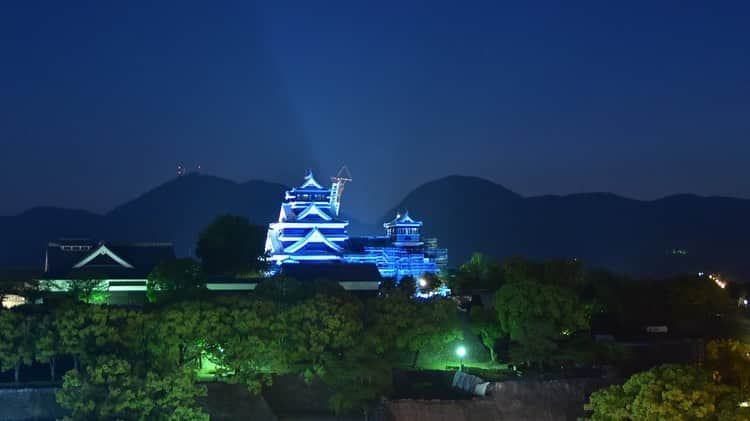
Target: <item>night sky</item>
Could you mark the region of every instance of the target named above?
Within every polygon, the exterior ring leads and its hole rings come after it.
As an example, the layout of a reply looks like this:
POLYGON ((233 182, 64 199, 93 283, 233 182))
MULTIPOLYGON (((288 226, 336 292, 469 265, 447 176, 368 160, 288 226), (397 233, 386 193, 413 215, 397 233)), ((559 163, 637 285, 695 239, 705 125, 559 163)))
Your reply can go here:
POLYGON ((324 1, 212 2, 78 2, 70 0, 47 2, 19 1, 0 4, 0 214, 14 213, 35 205, 51 205, 105 211, 175 176, 175 164, 202 165, 204 172, 238 181, 257 179, 297 184, 308 167, 318 170, 324 180, 346 162, 355 178, 344 199, 345 212, 365 220, 378 218, 418 184, 453 173, 486 177, 524 195, 608 191, 645 200, 679 192, 750 197, 750 2, 643 2, 536 2, 512 7, 501 2, 324 1))

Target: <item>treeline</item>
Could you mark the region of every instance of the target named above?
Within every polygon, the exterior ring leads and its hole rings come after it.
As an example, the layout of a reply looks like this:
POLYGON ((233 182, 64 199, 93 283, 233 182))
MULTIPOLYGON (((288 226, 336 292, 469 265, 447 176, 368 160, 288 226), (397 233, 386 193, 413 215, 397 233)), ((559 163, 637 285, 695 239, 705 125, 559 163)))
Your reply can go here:
POLYGON ((730 337, 738 332, 740 311, 737 299, 742 292, 721 288, 706 276, 686 275, 656 280, 636 280, 604 271, 591 271, 576 259, 552 260, 537 262, 518 257, 497 261, 478 252, 457 270, 442 276, 456 295, 491 296, 491 300, 480 306, 472 306, 470 311, 473 327, 495 360, 499 344, 509 345, 509 353, 504 359, 513 363, 544 366, 548 364, 616 362, 625 356, 624 349, 613 345, 592 340, 591 330, 621 338, 645 335, 647 326, 667 326, 670 335, 708 339, 720 337, 730 337))
POLYGON ((310 381, 318 377, 335 392, 329 403, 335 412, 366 411, 378 397, 387 394, 391 387, 391 369, 403 353, 415 354, 425 346, 448 343, 462 338, 456 304, 448 299, 415 300, 408 289, 395 288, 383 290, 381 295, 364 301, 345 292, 337 283, 320 281, 313 287, 285 278, 270 278, 249 295, 209 296, 199 293, 187 298, 167 300, 138 309, 89 304, 67 300, 59 304, 25 305, 0 312, 0 361, 4 370, 14 369, 17 381, 21 379, 23 367, 34 362, 49 364, 51 380, 57 379, 56 366, 61 357, 73 358, 75 367, 62 376, 63 383, 56 399, 78 419, 208 419, 194 400, 207 390, 195 381, 209 363, 216 380, 238 383, 257 393, 278 374, 299 373, 310 381))

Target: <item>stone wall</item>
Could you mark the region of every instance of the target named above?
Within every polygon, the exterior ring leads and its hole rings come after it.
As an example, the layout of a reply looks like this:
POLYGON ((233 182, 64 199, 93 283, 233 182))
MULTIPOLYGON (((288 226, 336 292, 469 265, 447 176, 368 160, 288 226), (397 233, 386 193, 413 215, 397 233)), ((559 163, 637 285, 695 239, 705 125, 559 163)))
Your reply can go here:
POLYGON ((490 387, 490 396, 459 401, 431 400, 399 400, 386 402, 385 419, 389 421, 402 421, 447 420, 463 421, 486 420, 553 421, 574 420, 584 415, 583 406, 591 393, 609 383, 601 379, 568 379, 564 380, 518 380, 493 383, 490 387))
POLYGON ((55 397, 55 388, 50 387, 48 388, 30 388, 8 389, 0 389, 0 420, 17 421, 49 421, 62 418, 66 413, 56 402, 55 397))

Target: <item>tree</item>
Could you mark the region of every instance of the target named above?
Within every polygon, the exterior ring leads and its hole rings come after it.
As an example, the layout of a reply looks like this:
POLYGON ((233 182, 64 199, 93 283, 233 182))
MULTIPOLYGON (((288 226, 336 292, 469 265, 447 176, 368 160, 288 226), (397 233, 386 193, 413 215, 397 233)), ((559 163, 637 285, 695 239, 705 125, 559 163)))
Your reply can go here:
POLYGON ((329 405, 337 415, 342 415, 355 410, 361 411, 365 419, 368 419, 369 411, 378 398, 388 393, 392 386, 392 363, 386 358, 382 358, 363 345, 359 345, 344 352, 340 357, 333 354, 325 354, 323 361, 323 368, 321 378, 334 392, 329 401, 329 405))
POLYGON ((548 284, 552 284, 573 290, 578 291, 585 285, 586 279, 582 262, 576 259, 555 259, 538 262, 529 260, 518 256, 508 257, 503 263, 502 268, 506 282, 535 281, 548 284))
POLYGON ((285 350, 291 363, 296 363, 316 369, 324 353, 341 351, 354 345, 356 337, 362 330, 361 306, 357 302, 349 301, 339 297, 317 295, 311 299, 292 305, 284 311, 280 322, 286 329, 280 335, 285 350))
POLYGON ((414 352, 412 366, 416 367, 421 349, 430 346, 439 346, 463 339, 463 333, 458 324, 458 311, 455 303, 451 300, 439 298, 434 298, 428 301, 411 301, 415 309, 415 316, 404 331, 399 333, 396 342, 396 346, 414 352))
POLYGON ((725 383, 738 388, 744 393, 750 393, 750 344, 743 343, 734 339, 720 339, 711 341, 706 345, 706 364, 708 369, 712 370, 714 377, 725 383))
POLYGON ((59 336, 59 349, 61 354, 66 355, 72 355, 75 369, 79 368, 81 356, 86 352, 85 334, 84 329, 86 325, 86 314, 87 306, 74 304, 63 307, 55 311, 55 316, 53 320, 54 328, 59 336))
POLYGON ((209 420, 208 414, 203 413, 197 406, 195 398, 206 394, 206 389, 193 383, 190 373, 180 371, 164 373, 138 373, 134 366, 127 361, 113 356, 108 355, 99 357, 84 370, 72 370, 64 375, 62 388, 57 392, 56 399, 59 404, 70 411, 73 419, 188 420, 209 420))
MULTIPOLYGON (((396 348, 398 339, 411 327, 417 318, 417 308, 412 301, 411 296, 396 290, 373 299, 368 302, 367 317, 367 333, 363 339, 371 350, 378 355, 384 354, 396 348)), ((405 344, 401 344, 401 348, 405 348, 405 344)))
POLYGON ((589 319, 586 309, 575 294, 564 288, 532 281, 508 282, 495 294, 495 307, 502 332, 519 345, 511 348, 511 356, 513 360, 542 363, 554 359, 560 343, 572 337, 576 332, 589 330, 589 319))
POLYGON ((106 303, 110 296, 108 286, 105 280, 105 276, 97 272, 86 269, 72 271, 68 276, 69 280, 67 286, 67 293, 73 300, 91 304, 99 304, 106 303))
POLYGON ((396 290, 400 293, 409 296, 413 296, 416 292, 417 281, 414 277, 410 276, 405 276, 397 283, 396 290))
POLYGON ((423 293, 428 293, 433 292, 437 290, 441 287, 442 283, 440 279, 437 274, 430 272, 424 272, 420 277, 417 284, 418 290, 423 293))
POLYGON ((112 309, 105 306, 78 304, 72 304, 61 308, 55 316, 54 325, 59 335, 60 341, 59 343, 61 354, 73 355, 75 369, 81 368, 81 362, 91 362, 99 355, 109 352, 119 352, 123 350, 123 345, 120 333, 122 327, 127 319, 127 312, 119 309, 112 309), (120 322, 118 326, 115 322, 120 322))
POLYGON ((60 336, 54 322, 55 313, 49 313, 42 316, 38 321, 36 328, 35 358, 37 362, 49 364, 51 381, 55 381, 56 377, 56 371, 57 359, 60 354, 60 336))
POLYGON ((482 253, 474 253, 468 261, 461 265, 456 275, 452 280, 453 284, 449 286, 453 289, 460 291, 476 289, 484 289, 493 291, 499 288, 503 282, 503 274, 500 265, 493 259, 482 253))
POLYGON ((177 259, 167 260, 160 263, 152 270, 148 276, 147 289, 147 296, 150 302, 154 302, 161 298, 180 296, 185 296, 205 289, 205 277, 199 263, 193 259, 189 258, 181 258, 177 259))
POLYGON ((199 236, 196 253, 201 260, 206 273, 212 275, 245 276, 263 271, 266 267, 264 246, 265 242, 266 228, 251 224, 244 218, 239 216, 225 215, 217 218, 206 227, 199 236))
POLYGON ((4 371, 14 369, 14 380, 17 384, 20 380, 20 369, 23 364, 32 364, 34 353, 34 316, 2 309, 0 312, 0 365, 4 371))
POLYGON ((287 356, 279 338, 283 336, 288 327, 283 324, 278 305, 272 301, 261 299, 241 299, 227 300, 219 309, 220 313, 219 318, 227 329, 216 340, 218 350, 214 350, 213 355, 223 374, 229 374, 229 382, 244 384, 252 393, 259 393, 262 386, 271 384, 271 374, 280 374, 287 371, 288 363, 287 356))
POLYGON ((200 364, 202 354, 206 347, 210 335, 222 335, 221 325, 213 322, 217 319, 216 306, 198 301, 181 301, 161 309, 155 318, 151 328, 154 332, 151 336, 152 340, 148 342, 149 351, 154 355, 159 355, 163 364, 169 367, 182 367, 189 363, 200 364))
POLYGON ((671 311, 670 317, 676 329, 687 334, 701 336, 710 336, 727 329, 724 333, 734 333, 732 323, 734 323, 738 312, 736 304, 726 291, 707 278, 696 276, 686 276, 667 280, 668 307, 671 311))
POLYGON ((471 328, 473 333, 479 335, 482 343, 489 351, 492 362, 496 362, 496 357, 495 347, 498 340, 506 335, 501 328, 500 323, 497 317, 497 313, 492 309, 481 307, 472 307, 470 315, 471 328))
POLYGON ((661 420, 670 421, 693 420, 740 420, 750 418, 750 408, 739 406, 745 400, 736 388, 713 381, 709 372, 694 367, 666 364, 634 375, 622 385, 613 385, 593 393, 584 408, 591 413, 589 419, 595 421, 638 420, 661 420))

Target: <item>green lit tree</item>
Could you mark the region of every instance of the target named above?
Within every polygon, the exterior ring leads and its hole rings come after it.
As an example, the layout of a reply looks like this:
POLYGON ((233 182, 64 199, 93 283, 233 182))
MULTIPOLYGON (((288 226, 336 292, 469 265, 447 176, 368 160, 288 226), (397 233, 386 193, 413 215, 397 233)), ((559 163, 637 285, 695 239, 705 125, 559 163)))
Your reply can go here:
POLYGON ((708 369, 712 370, 714 377, 725 383, 738 388, 744 393, 750 393, 750 344, 744 343, 734 339, 720 339, 711 341, 706 345, 706 365, 708 369))
POLYGON ((378 355, 384 355, 396 350, 413 352, 412 366, 416 366, 420 352, 424 347, 444 345, 463 338, 463 333, 459 326, 458 312, 455 303, 449 300, 440 298, 434 298, 428 301, 414 299, 406 294, 395 293, 378 297, 368 303, 367 334, 364 339, 370 349, 378 355))
POLYGON ((74 366, 77 369, 81 368, 81 362, 87 363, 100 355, 111 351, 116 352, 121 350, 123 346, 121 332, 121 328, 126 318, 127 313, 122 310, 109 308, 105 306, 78 304, 72 304, 61 308, 56 314, 53 324, 59 336, 59 343, 60 353, 73 356, 74 366))
POLYGON ((59 338, 59 346, 60 354, 73 356, 74 368, 79 368, 81 358, 86 352, 85 330, 86 324, 86 313, 87 307, 82 305, 68 305, 56 311, 53 321, 53 329, 55 329, 59 338))
POLYGON ((160 263, 152 270, 148 276, 147 289, 147 297, 149 301, 154 302, 160 299, 178 297, 185 297, 205 289, 205 278, 200 264, 192 258, 181 258, 179 259, 167 260, 160 263))
POLYGON ((54 322, 55 313, 42 315, 38 321, 36 328, 35 357, 37 362, 48 364, 50 369, 50 377, 51 381, 56 381, 56 374, 57 360, 61 352, 60 343, 61 339, 54 322))
MULTIPOLYGON (((390 293, 382 295, 368 302, 367 321, 368 325, 366 334, 363 339, 374 352, 381 355, 391 351, 397 347, 397 340, 402 337, 407 330, 411 328, 417 317, 417 308, 414 304, 410 295, 396 291, 390 291, 390 293)), ((401 347, 405 349, 406 345, 402 343, 401 347)))
POLYGON ((505 334, 501 327, 495 311, 491 309, 482 307, 472 307, 470 316, 471 329, 473 333, 479 336, 484 347, 488 349, 492 362, 496 362, 497 357, 495 349, 498 340, 504 337, 505 334))
POLYGON ((172 367, 182 367, 188 364, 200 365, 203 353, 210 341, 210 337, 224 333, 224 326, 216 322, 218 317, 215 305, 199 301, 182 301, 161 309, 155 317, 151 329, 155 332, 150 336, 152 340, 148 342, 149 351, 155 355, 160 355, 165 364, 172 367))
POLYGON ((554 360, 561 343, 569 340, 575 333, 589 329, 589 316, 586 308, 574 293, 558 286, 531 281, 507 282, 495 295, 494 306, 497 312, 500 328, 517 345, 511 348, 511 358, 516 361, 544 363, 542 362, 554 360))
POLYGON ((271 374, 280 374, 288 371, 288 364, 286 352, 280 340, 288 329, 283 323, 278 305, 270 300, 243 298, 225 302, 220 308, 220 317, 226 330, 216 340, 216 345, 212 350, 212 354, 223 374, 228 375, 228 381, 245 385, 252 393, 259 393, 262 386, 271 384, 271 374))
POLYGON ((360 411, 367 421, 371 409, 378 398, 389 393, 392 387, 392 365, 389 359, 381 357, 364 346, 360 345, 345 351, 339 356, 332 354, 326 354, 322 362, 323 368, 321 378, 334 392, 329 401, 329 405, 337 415, 343 415, 355 411, 360 411))
POLYGON ((217 218, 204 229, 200 235, 197 245, 196 254, 201 259, 205 272, 210 275, 251 276, 266 269, 264 243, 265 245, 266 228, 251 224, 244 217, 229 215, 225 215, 217 218))
POLYGON ((69 280, 67 286, 67 293, 73 300, 91 304, 101 304, 106 303, 110 296, 108 286, 105 280, 105 276, 97 272, 86 269, 76 269, 68 275, 69 280))
POLYGON ((687 366, 671 365, 661 365, 650 370, 635 374, 622 385, 613 385, 593 393, 584 408, 590 413, 588 419, 595 421, 641 420, 679 421, 686 420, 743 420, 750 419, 750 408, 739 405, 747 400, 736 388, 714 381, 709 373, 703 370, 687 366))
POLYGON ((363 327, 361 315, 362 309, 359 303, 341 298, 321 295, 317 295, 311 299, 290 306, 282 314, 280 323, 287 328, 279 335, 282 340, 282 344, 291 363, 295 363, 303 367, 307 367, 307 379, 317 369, 324 353, 341 351, 354 345, 357 335, 361 332, 363 327))
POLYGON ((108 355, 96 357, 83 371, 71 370, 63 376, 63 386, 57 393, 56 397, 59 404, 70 411, 73 419, 85 420, 90 419, 166 420, 209 420, 208 414, 203 413, 197 406, 195 398, 206 394, 206 388, 195 385, 189 373, 180 371, 165 373, 157 373, 153 372, 141 373, 127 360, 108 355))
POLYGON ((411 320, 407 328, 396 337, 396 346, 403 349, 407 349, 415 354, 411 365, 416 367, 419 359, 420 351, 429 346, 442 346, 463 339, 463 333, 459 326, 458 311, 455 303, 451 300, 439 298, 434 298, 428 301, 413 301, 411 305, 415 306, 415 318, 411 320))
POLYGON ((4 371, 14 369, 14 380, 17 384, 20 380, 20 371, 23 364, 28 365, 32 363, 34 355, 34 329, 35 321, 34 316, 3 309, 0 312, 0 365, 4 371))

